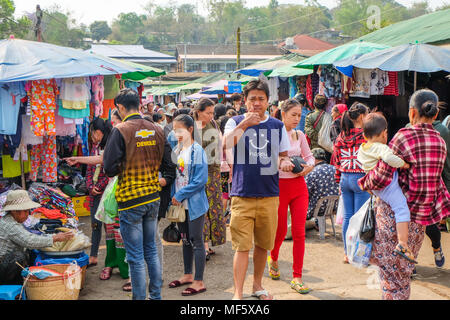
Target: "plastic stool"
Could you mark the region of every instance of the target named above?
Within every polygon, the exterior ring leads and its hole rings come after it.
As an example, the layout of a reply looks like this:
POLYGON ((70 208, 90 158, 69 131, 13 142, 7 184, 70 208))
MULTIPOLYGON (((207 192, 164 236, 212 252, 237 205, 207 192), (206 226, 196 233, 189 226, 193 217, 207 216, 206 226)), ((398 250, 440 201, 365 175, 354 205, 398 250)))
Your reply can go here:
MULTIPOLYGON (((20 285, 0 285, 0 300, 16 300, 16 297, 20 296, 20 294, 22 290, 22 286, 20 285)), ((22 300, 26 300, 25 290, 23 290, 22 295, 22 300)))

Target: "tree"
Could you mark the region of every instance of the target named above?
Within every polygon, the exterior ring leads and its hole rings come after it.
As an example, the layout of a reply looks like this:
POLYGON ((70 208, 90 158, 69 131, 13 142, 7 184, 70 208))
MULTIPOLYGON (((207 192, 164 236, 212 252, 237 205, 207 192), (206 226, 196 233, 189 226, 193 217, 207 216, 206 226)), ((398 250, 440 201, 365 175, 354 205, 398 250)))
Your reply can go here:
POLYGON ((14 2, 10 0, 0 0, 0 38, 6 38, 13 34, 17 38, 24 38, 32 26, 32 22, 27 17, 23 17, 18 20, 14 20, 14 15, 15 9, 14 2))
POLYGON ((108 25, 106 21, 95 21, 89 27, 91 34, 93 40, 99 41, 107 38, 112 32, 111 28, 108 25))

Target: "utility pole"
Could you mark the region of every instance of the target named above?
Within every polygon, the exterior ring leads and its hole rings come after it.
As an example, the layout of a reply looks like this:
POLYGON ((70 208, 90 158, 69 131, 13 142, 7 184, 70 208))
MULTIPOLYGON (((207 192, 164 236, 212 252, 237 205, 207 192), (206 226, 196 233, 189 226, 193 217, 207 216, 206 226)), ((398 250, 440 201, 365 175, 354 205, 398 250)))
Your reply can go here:
POLYGON ((240 31, 240 27, 238 27, 237 32, 237 70, 241 69, 240 68, 240 60, 241 48, 240 37, 241 33, 240 31))
POLYGON ((187 46, 185 42, 184 47, 184 72, 186 72, 187 68, 187 46))

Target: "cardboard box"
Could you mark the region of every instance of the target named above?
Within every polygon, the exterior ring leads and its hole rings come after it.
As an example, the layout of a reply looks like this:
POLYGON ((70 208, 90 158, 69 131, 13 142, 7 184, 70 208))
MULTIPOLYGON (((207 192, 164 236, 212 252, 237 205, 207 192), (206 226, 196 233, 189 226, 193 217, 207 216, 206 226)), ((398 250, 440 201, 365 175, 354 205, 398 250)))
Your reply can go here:
POLYGON ((80 197, 73 197, 72 200, 75 212, 78 217, 90 216, 90 205, 89 196, 84 196, 80 197))

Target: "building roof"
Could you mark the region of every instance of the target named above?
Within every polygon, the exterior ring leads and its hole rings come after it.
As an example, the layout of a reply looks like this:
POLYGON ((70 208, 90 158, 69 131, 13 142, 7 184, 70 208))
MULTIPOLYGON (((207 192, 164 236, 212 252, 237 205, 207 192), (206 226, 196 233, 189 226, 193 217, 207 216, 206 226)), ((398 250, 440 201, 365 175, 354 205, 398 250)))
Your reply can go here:
MULTIPOLYGON (((187 58, 195 59, 213 57, 216 59, 228 59, 231 57, 235 57, 237 53, 237 49, 236 45, 187 45, 181 44, 176 46, 177 55, 184 57, 186 47, 186 54, 187 58)), ((241 47, 241 59, 264 59, 268 57, 273 57, 282 55, 282 51, 278 48, 272 45, 247 45, 243 44, 241 47)))
POLYGON ((393 46, 410 43, 415 43, 416 41, 420 43, 450 43, 450 9, 446 9, 427 14, 411 19, 402 21, 388 26, 356 39, 355 42, 360 40, 393 46))
POLYGON ((119 45, 97 44, 93 44, 91 49, 86 50, 100 55, 101 55, 113 58, 126 59, 132 60, 135 62, 147 62, 151 61, 163 63, 176 63, 175 57, 155 51, 146 49, 141 45, 119 45))
MULTIPOLYGON (((294 43, 297 49, 303 51, 314 51, 318 53, 322 51, 323 51, 336 47, 336 46, 332 44, 325 41, 302 34, 299 34, 293 37, 294 43)), ((279 46, 282 47, 286 45, 285 41, 281 43, 280 42, 279 46)))

